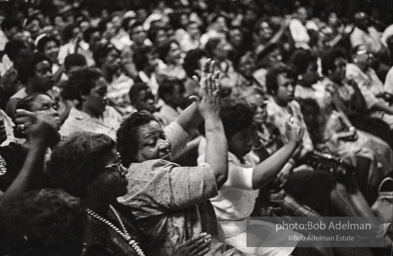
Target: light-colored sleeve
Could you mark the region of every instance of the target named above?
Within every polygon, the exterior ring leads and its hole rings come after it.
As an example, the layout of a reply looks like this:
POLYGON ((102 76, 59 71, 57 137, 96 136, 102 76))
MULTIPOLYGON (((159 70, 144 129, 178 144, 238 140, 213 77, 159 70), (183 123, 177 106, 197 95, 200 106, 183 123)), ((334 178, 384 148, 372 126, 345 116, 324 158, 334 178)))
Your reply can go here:
POLYGON ((164 131, 170 144, 171 144, 171 148, 172 158, 175 158, 187 145, 187 143, 190 139, 191 137, 176 121, 169 124, 169 125, 164 128, 164 131))
MULTIPOLYGON (((253 190, 252 181, 253 172, 254 166, 252 165, 248 168, 238 165, 230 158, 234 156, 229 155, 228 172, 228 176, 227 180, 223 186, 224 187, 229 187, 249 190, 253 190)), ((197 162, 199 166, 206 164, 205 159, 206 139, 202 138, 199 144, 198 152, 199 154, 197 162)), ((247 160, 257 156, 246 155, 247 160)), ((254 160, 255 162, 260 161, 258 160, 254 160)))
POLYGON ((254 190, 252 184, 253 175, 254 167, 245 167, 238 165, 234 162, 230 161, 228 165, 228 178, 226 182, 223 186, 224 187, 238 188, 239 189, 254 190))
POLYGON ((11 118, 2 110, 0 108, 0 115, 3 119, 5 130, 6 130, 7 138, 1 145, 1 146, 5 146, 12 142, 16 142, 13 131, 14 123, 13 123, 11 118))
POLYGON ((390 94, 393 94, 393 66, 389 71, 386 77, 384 85, 384 91, 390 94))
POLYGON ((162 160, 153 160, 138 164, 132 164, 127 175, 128 182, 128 193, 120 201, 125 204, 131 206, 135 209, 140 209, 135 211, 138 218, 143 218, 144 216, 159 215, 167 212, 181 209, 201 203, 217 195, 218 191, 214 173, 209 164, 203 166, 191 167, 182 167, 176 164, 162 160))

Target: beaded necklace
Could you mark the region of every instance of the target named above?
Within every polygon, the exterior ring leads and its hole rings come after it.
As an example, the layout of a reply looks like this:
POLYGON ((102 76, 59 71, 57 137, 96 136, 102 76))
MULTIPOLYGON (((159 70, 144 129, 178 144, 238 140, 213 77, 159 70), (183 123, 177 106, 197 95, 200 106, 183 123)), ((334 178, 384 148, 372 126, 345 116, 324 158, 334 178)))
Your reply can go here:
POLYGON ((120 224, 123 231, 122 231, 112 223, 92 210, 88 208, 86 210, 87 213, 96 219, 102 222, 113 229, 116 233, 120 234, 128 243, 137 253, 140 256, 145 256, 145 254, 144 253, 135 240, 131 239, 131 237, 124 225, 119 215, 115 209, 111 204, 110 208, 118 220, 120 224))

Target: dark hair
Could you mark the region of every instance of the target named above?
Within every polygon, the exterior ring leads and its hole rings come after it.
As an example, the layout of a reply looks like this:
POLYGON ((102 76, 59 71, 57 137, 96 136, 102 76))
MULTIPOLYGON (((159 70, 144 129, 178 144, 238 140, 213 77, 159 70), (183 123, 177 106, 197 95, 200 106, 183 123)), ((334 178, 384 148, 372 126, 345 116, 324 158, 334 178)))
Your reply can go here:
POLYGON ((176 85, 180 86, 180 88, 184 93, 184 85, 182 81, 176 78, 172 77, 165 77, 162 82, 161 82, 158 90, 158 94, 161 99, 166 103, 167 103, 167 96, 172 96, 175 90, 176 85))
POLYGON ((1 244, 7 244, 7 248, 1 248, 10 250, 10 254, 15 255, 40 255, 44 256, 55 255, 81 255, 83 237, 87 219, 85 211, 79 199, 71 196, 62 190, 46 188, 38 191, 34 191, 26 193, 20 198, 15 201, 6 209, 2 209, 1 216, 0 231, 2 239, 1 244))
POLYGON ((83 38, 86 43, 88 43, 90 40, 91 35, 97 32, 100 32, 98 28, 94 27, 90 27, 86 29, 83 33, 83 38))
POLYGON ((62 38, 64 42, 68 42, 69 40, 73 38, 73 32, 74 28, 79 28, 75 25, 73 24, 69 24, 65 26, 62 32, 62 38))
POLYGON ((137 112, 132 114, 127 118, 123 122, 117 132, 117 149, 120 155, 121 159, 123 165, 128 168, 132 162, 137 162, 136 158, 138 151, 139 143, 138 145, 139 139, 138 132, 140 127, 153 121, 158 122, 156 118, 152 115, 144 111, 140 111, 142 112, 137 112))
POLYGON ((329 71, 332 72, 336 69, 334 62, 339 58, 347 59, 347 57, 345 53, 342 49, 338 48, 333 48, 333 49, 326 51, 322 54, 322 58, 321 62, 322 66, 322 74, 326 76, 330 75, 329 74, 329 71))
POLYGON ((198 49, 194 49, 187 52, 183 62, 183 67, 187 75, 187 76, 191 77, 195 75, 197 75, 195 71, 201 68, 199 62, 202 57, 207 57, 207 53, 202 49, 196 48, 198 49))
POLYGON ((22 83, 27 83, 27 81, 35 75, 36 67, 37 64, 43 61, 47 61, 51 64, 52 64, 49 58, 44 55, 45 54, 38 52, 34 53, 28 57, 26 61, 22 62, 18 66, 18 74, 19 78, 22 83))
POLYGON ((60 42, 54 37, 50 36, 45 36, 43 37, 38 41, 37 46, 37 51, 41 52, 42 54, 44 51, 44 49, 46 45, 48 42, 52 42, 52 41, 56 43, 58 47, 60 46, 60 42))
POLYGON ((147 55, 150 53, 154 53, 155 51, 155 49, 153 47, 149 46, 144 46, 139 49, 139 50, 135 52, 133 56, 133 60, 135 64, 137 70, 140 71, 144 69, 148 63, 148 59, 147 55))
POLYGON ((211 19, 211 23, 213 23, 217 21, 220 17, 223 17, 224 18, 226 22, 228 22, 227 17, 221 14, 218 14, 214 15, 211 19))
POLYGON ((149 90, 151 88, 145 83, 141 82, 137 82, 130 88, 129 92, 129 96, 131 104, 135 104, 135 103, 140 92, 145 90, 149 90))
POLYGON ((263 22, 264 24, 264 22, 269 24, 270 28, 271 26, 271 24, 269 19, 267 18, 262 18, 258 20, 257 20, 254 25, 252 31, 254 34, 258 34, 259 32, 260 27, 263 22))
POLYGON ((130 37, 131 35, 132 37, 132 33, 133 29, 134 29, 139 26, 142 26, 143 29, 143 23, 139 22, 140 21, 136 21, 136 22, 132 24, 129 28, 130 37))
POLYGON ((221 38, 213 38, 209 39, 204 48, 209 58, 213 58, 214 54, 213 52, 217 47, 222 40, 221 38))
POLYGON ((166 58, 171 48, 171 45, 174 44, 178 45, 180 47, 178 42, 174 40, 170 40, 170 41, 164 43, 159 47, 157 49, 158 56, 162 61, 166 63, 166 58))
POLYGON ((88 95, 92 89, 96 86, 96 82, 101 76, 102 78, 102 73, 98 70, 99 69, 86 67, 81 69, 76 70, 70 74, 69 79, 66 86, 69 90, 73 90, 74 91, 73 95, 78 98, 79 104, 81 104, 82 100, 82 96, 88 95))
POLYGON ((14 27, 21 28, 22 28, 22 24, 18 19, 12 18, 6 18, 6 20, 5 18, 1 24, 1 28, 4 32, 4 30, 8 30, 14 27))
POLYGON ((31 111, 31 108, 36 98, 41 95, 45 95, 51 98, 52 98, 51 96, 46 93, 35 93, 30 95, 29 95, 25 97, 18 102, 16 106, 16 109, 23 109, 29 111, 31 111))
POLYGON ((71 54, 67 55, 65 59, 64 60, 64 66, 66 71, 67 71, 73 66, 83 66, 87 65, 87 62, 84 56, 80 54, 76 53, 71 54))
POLYGON ((97 177, 104 167, 103 157, 115 148, 115 143, 108 135, 89 132, 79 132, 73 134, 59 143, 54 149, 52 153, 51 158, 47 165, 51 181, 53 185, 61 188, 72 195, 78 197, 82 197, 85 195, 88 185, 97 177))
POLYGON ((220 113, 226 137, 229 139, 236 133, 244 129, 251 127, 253 123, 253 117, 254 113, 253 112, 246 102, 233 98, 226 98, 222 100, 220 113))
POLYGON ((12 40, 6 43, 4 50, 5 54, 7 54, 7 55, 11 61, 14 61, 18 54, 20 50, 25 49, 27 49, 27 46, 23 41, 19 40, 12 40))
POLYGON ((107 18, 101 19, 98 24, 97 27, 99 30, 101 34, 105 32, 107 28, 107 24, 111 22, 111 18, 109 17, 107 18))
POLYGON ((104 44, 99 44, 96 49, 95 49, 93 54, 93 58, 95 62, 98 67, 101 67, 102 63, 102 59, 106 58, 111 51, 114 50, 120 54, 119 50, 116 49, 112 44, 108 43, 104 44))
POLYGON ((40 18, 39 19, 38 14, 34 14, 33 16, 28 17, 25 23, 25 25, 26 27, 32 23, 32 22, 36 20, 37 21, 38 21, 40 26, 42 26, 42 22, 40 18))
POLYGON ((287 78, 292 78, 295 80, 296 80, 296 76, 292 69, 289 66, 284 65, 277 67, 273 68, 269 71, 268 72, 266 76, 266 87, 268 92, 273 95, 275 94, 278 88, 277 77, 281 74, 286 74, 287 78))
POLYGON ((158 32, 161 30, 162 30, 166 31, 167 29, 166 27, 158 26, 152 26, 147 32, 147 36, 150 41, 154 44, 156 41, 158 32))
POLYGON ((306 49, 296 49, 298 50, 294 51, 290 58, 289 63, 292 64, 292 65, 294 69, 298 76, 299 75, 304 74, 307 70, 308 66, 313 62, 317 62, 318 57, 317 56, 317 55, 310 50, 306 49))

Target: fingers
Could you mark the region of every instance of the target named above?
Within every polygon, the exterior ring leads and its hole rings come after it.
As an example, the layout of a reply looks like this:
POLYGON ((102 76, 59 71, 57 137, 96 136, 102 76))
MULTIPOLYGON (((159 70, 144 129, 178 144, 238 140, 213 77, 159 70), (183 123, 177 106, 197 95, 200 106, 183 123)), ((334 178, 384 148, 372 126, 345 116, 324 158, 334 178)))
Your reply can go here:
POLYGON ((210 246, 206 247, 205 249, 203 249, 196 254, 196 256, 202 256, 206 255, 209 251, 210 250, 210 246))
POLYGON ((195 239, 192 244, 189 248, 189 251, 190 255, 196 255, 194 256, 200 255, 204 255, 208 250, 209 252, 211 241, 211 236, 205 233, 202 233, 200 236, 195 239))

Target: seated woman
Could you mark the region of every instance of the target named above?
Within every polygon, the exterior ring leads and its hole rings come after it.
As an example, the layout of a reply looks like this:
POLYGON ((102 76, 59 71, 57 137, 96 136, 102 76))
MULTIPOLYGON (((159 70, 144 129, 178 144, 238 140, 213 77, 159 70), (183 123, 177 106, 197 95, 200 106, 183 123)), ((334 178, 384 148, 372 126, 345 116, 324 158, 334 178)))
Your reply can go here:
POLYGON ((354 80, 346 79, 346 73, 347 57, 342 49, 334 49, 329 51, 325 51, 321 58, 322 66, 322 72, 325 77, 322 82, 333 97, 333 102, 348 118, 353 125, 357 128, 372 134, 380 138, 390 145, 393 149, 393 134, 388 124, 381 119, 374 117, 370 117, 367 108, 366 100, 361 91, 358 85, 354 80))
MULTIPOLYGON (((159 123, 152 115, 145 112, 135 113, 124 121, 117 133, 118 149, 123 165, 129 168, 127 176, 128 182, 128 193, 123 197, 122 202, 132 208, 132 212, 138 221, 139 226, 150 242, 148 248, 153 248, 152 255, 171 255, 176 245, 185 241, 195 234, 203 231, 212 234, 213 238, 218 238, 217 227, 214 212, 208 199, 216 195, 219 187, 226 181, 227 169, 227 145, 219 115, 219 105, 218 88, 216 87, 217 77, 212 77, 214 62, 205 61, 201 83, 201 89, 202 100, 198 103, 194 103, 182 112, 176 121, 172 123, 179 127, 175 134, 168 134, 159 123), (170 161, 179 146, 185 140, 178 137, 188 127, 196 128, 199 122, 194 122, 201 117, 194 118, 195 112, 199 113, 205 121, 205 126, 207 142, 207 157, 204 167, 182 167, 170 161)), ((214 239, 214 244, 210 249, 210 253, 217 255, 222 255, 224 247, 214 239)), ((232 249, 223 254, 234 253, 232 249)))
MULTIPOLYGON (((316 145, 325 148, 330 153, 335 154, 357 167, 366 173, 366 185, 374 186, 380 182, 384 176, 388 174, 392 169, 391 164, 393 160, 393 152, 387 144, 378 138, 370 134, 355 129, 352 125, 348 118, 342 110, 344 104, 338 95, 334 85, 330 84, 328 79, 318 83, 319 76, 318 71, 317 56, 309 50, 299 49, 294 52, 290 61, 296 69, 299 76, 298 84, 295 91, 295 97, 302 99, 314 99, 318 104, 320 111, 319 119, 324 123, 318 128, 321 128, 320 133, 313 140, 316 145)), ((357 86, 351 88, 353 92, 357 86)), ((346 73, 341 71, 341 76, 346 73)))
POLYGON ((101 72, 92 68, 83 68, 72 73, 68 81, 67 86, 71 86, 76 93, 75 94, 79 103, 74 107, 71 110, 68 117, 63 124, 60 130, 60 134, 64 137, 66 137, 77 131, 85 131, 108 134, 112 139, 116 139, 116 132, 120 125, 122 118, 120 114, 113 108, 107 105, 107 87, 108 85, 101 72))
MULTIPOLYGON (((314 151, 314 146, 307 129, 300 107, 299 103, 293 100, 295 84, 295 77, 293 72, 288 67, 284 66, 278 68, 274 68, 267 73, 267 87, 272 95, 268 98, 267 105, 268 120, 279 129, 282 141, 286 144, 287 140, 285 137, 285 122, 282 121, 290 115, 301 123, 305 130, 302 140, 302 144, 298 153, 289 166, 285 166, 283 171, 287 177, 295 167, 294 163, 299 162, 304 159, 308 152, 314 151)), ((356 186, 348 187, 335 180, 330 179, 330 183, 333 187, 327 186, 328 197, 335 210, 346 216, 373 216, 367 203, 356 186)), ((332 214, 332 207, 323 208, 327 205, 321 205, 320 197, 308 193, 315 185, 314 183, 309 187, 296 185, 300 183, 316 182, 315 180, 321 181, 323 179, 315 179, 310 176, 308 172, 315 170, 305 165, 301 165, 295 169, 295 174, 300 170, 307 170, 302 173, 303 177, 299 174, 289 178, 285 188, 290 193, 303 203, 311 207, 324 215, 332 214)), ((319 182, 318 185, 325 187, 327 182, 319 182)), ((327 196, 323 193, 322 196, 327 196)))
MULTIPOLYGON (((262 157, 263 162, 259 163, 260 159, 257 155, 250 152, 254 144, 252 139, 253 131, 253 112, 244 102, 231 99, 227 99, 222 102, 221 115, 225 132, 228 142, 228 179, 220 189, 218 196, 211 199, 220 225, 224 233, 226 242, 247 255, 290 255, 294 249, 293 246, 297 243, 284 244, 289 247, 266 247, 272 241, 277 240, 281 241, 282 237, 274 232, 274 225, 264 222, 265 230, 272 230, 264 234, 260 234, 261 247, 247 247, 247 219, 251 214, 254 208, 255 200, 258 196, 259 188, 275 180, 278 174, 282 168, 290 158, 300 144, 303 130, 297 124, 293 123, 293 119, 287 123, 287 129, 286 133, 289 143, 284 146, 269 158, 262 157)), ((200 147, 200 155, 199 160, 200 164, 206 156, 204 150, 200 147)), ((263 145, 258 145, 259 149, 257 152, 264 151, 263 145)))
POLYGON ((2 168, 0 179, 0 190, 5 191, 11 184, 17 176, 22 168, 23 163, 27 156, 28 150, 31 146, 31 140, 25 131, 30 128, 34 120, 38 116, 46 120, 58 131, 60 128, 60 121, 59 116, 56 110, 56 105, 53 99, 49 95, 42 93, 37 93, 27 96, 17 103, 17 116, 15 120, 17 124, 15 131, 15 136, 21 139, 26 139, 23 145, 21 144, 11 143, 7 146, 0 148, 0 156, 2 168), (30 116, 25 115, 26 111, 28 111, 30 116))

